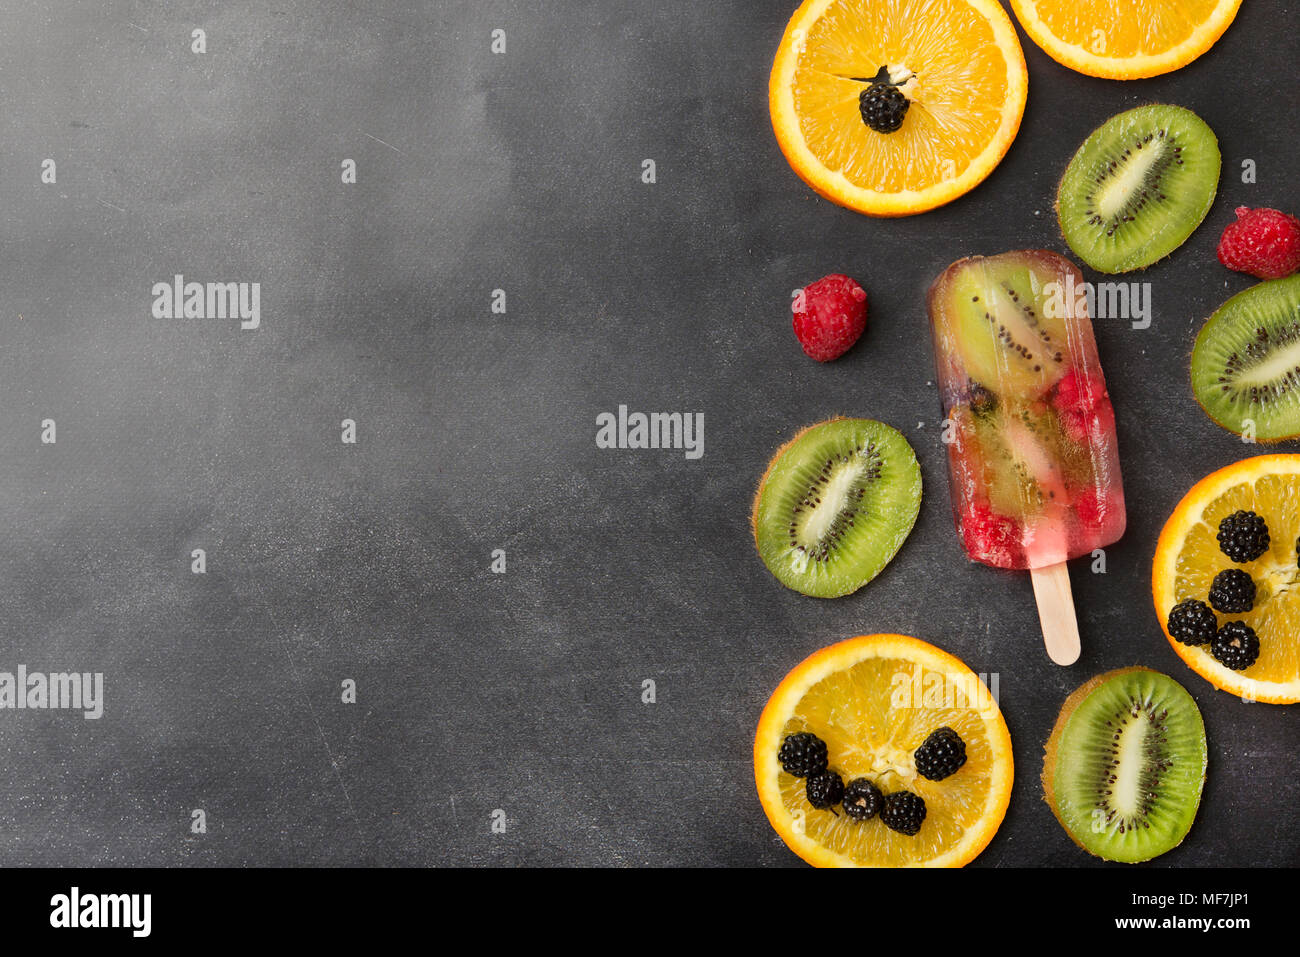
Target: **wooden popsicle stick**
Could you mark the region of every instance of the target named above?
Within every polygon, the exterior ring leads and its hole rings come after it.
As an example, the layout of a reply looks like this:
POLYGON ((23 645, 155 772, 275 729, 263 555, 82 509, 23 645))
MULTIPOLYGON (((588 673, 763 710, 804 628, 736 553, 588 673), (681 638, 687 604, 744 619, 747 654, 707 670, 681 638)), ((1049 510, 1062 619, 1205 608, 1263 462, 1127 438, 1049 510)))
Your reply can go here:
POLYGON ((1081 645, 1067 564, 1063 562, 1052 566, 1030 569, 1044 642, 1048 654, 1052 661, 1063 666, 1074 664, 1080 656, 1081 645))

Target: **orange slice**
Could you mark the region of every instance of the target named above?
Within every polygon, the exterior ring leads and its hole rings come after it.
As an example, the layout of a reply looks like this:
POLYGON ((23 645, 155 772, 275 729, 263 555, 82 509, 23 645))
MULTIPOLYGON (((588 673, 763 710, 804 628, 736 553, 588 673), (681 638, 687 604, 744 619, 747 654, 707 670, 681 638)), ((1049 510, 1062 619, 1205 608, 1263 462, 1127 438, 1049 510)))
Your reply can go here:
POLYGON ((960 197, 986 178, 1005 154, 1019 128, 1026 100, 1027 76, 1022 50, 1009 17, 995 0, 806 0, 792 16, 776 56, 769 85, 769 104, 777 140, 791 166, 819 195, 871 216, 900 216, 926 211, 960 197), (891 133, 879 133, 864 123, 859 97, 883 67, 911 102, 900 127, 891 133))
POLYGON ((1130 79, 1154 76, 1178 69, 1200 56, 1216 42, 1234 19, 1242 0, 1011 0, 1013 8, 1025 31, 1052 59, 1083 74, 1114 79, 1130 79))
POLYGON ((1010 736, 997 704, 981 679, 960 660, 916 638, 891 633, 854 637, 819 651, 794 668, 773 693, 760 717, 754 747, 754 769, 759 798, 769 821, 790 849, 815 866, 892 866, 957 867, 968 863, 989 844, 1005 815, 1012 787, 1013 763, 1010 736), (827 743, 830 766, 847 782, 861 776, 870 779, 885 795, 906 789, 926 801, 926 815, 919 831, 912 837, 889 829, 878 816, 861 822, 849 818, 840 808, 819 811, 806 801, 804 780, 784 772, 777 755, 787 734, 810 731, 827 743), (946 726, 956 731, 966 744, 967 761, 959 770, 938 782, 918 775, 912 754, 930 733, 946 726))
POLYGON ((1297 556, 1297 538, 1300 534, 1300 454, 1279 454, 1251 458, 1211 474, 1191 489, 1170 517, 1158 540, 1153 570, 1153 599, 1163 627, 1173 606, 1189 598, 1208 603, 1208 593, 1215 574, 1230 567, 1248 572, 1258 587, 1254 610, 1244 615, 1218 615, 1220 626, 1227 620, 1242 620, 1257 632, 1261 651, 1255 663, 1241 672, 1229 670, 1214 659, 1206 646, 1189 646, 1168 638, 1176 652, 1197 673, 1218 688, 1250 700, 1283 704, 1300 702, 1300 563, 1297 556), (1270 534, 1270 550, 1256 561, 1240 566, 1223 554, 1216 539, 1220 520, 1238 510, 1254 511, 1266 521, 1270 534))

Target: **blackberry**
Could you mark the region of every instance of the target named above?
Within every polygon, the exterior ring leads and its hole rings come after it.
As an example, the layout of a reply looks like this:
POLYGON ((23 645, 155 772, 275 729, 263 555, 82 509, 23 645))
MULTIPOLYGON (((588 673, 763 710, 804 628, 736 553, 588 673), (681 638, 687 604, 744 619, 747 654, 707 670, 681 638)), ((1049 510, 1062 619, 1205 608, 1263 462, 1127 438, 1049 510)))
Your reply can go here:
POLYGON ((784 770, 795 777, 803 777, 825 771, 828 765, 828 756, 826 743, 812 733, 800 732, 786 737, 779 751, 778 758, 784 770))
POLYGON ((1218 632, 1211 646, 1212 654, 1223 666, 1235 671, 1242 671, 1249 667, 1257 660, 1260 650, 1259 640, 1254 630, 1244 623, 1239 621, 1226 622, 1218 632))
POLYGON ((977 415, 984 415, 997 409, 997 399, 995 394, 984 386, 971 380, 966 389, 963 397, 973 413, 977 415))
POLYGON ((882 66, 867 88, 859 94, 859 106, 862 119, 869 128, 881 133, 891 133, 900 128, 910 105, 910 99, 891 81, 888 68, 882 66))
POLYGON ((1298 538, 1296 544, 1297 562, 1300 566, 1300 538, 1298 538))
POLYGON ((1249 612, 1253 609, 1257 591, 1256 586, 1250 575, 1239 569, 1228 569, 1216 574, 1209 592, 1209 603, 1217 611, 1227 614, 1241 614, 1249 612))
POLYGON ((961 768, 967 760, 965 744, 959 734, 949 727, 945 726, 932 732, 916 750, 914 754, 915 765, 918 773, 929 780, 938 781, 945 779, 961 768))
POLYGON ((1270 537, 1266 522, 1259 515, 1250 511, 1240 510, 1220 521, 1217 538, 1222 552, 1235 562, 1245 564, 1256 560, 1268 551, 1270 544, 1270 537))
POLYGON ((900 833, 911 836, 919 832, 926 815, 925 801, 919 796, 907 791, 901 791, 886 795, 881 813, 881 820, 889 828, 900 833))
POLYGON ((883 805, 884 799, 882 793, 870 780, 863 778, 856 778, 845 787, 842 800, 845 814, 854 820, 867 820, 879 813, 883 805))
POLYGON ((1188 645, 1203 645, 1213 641, 1218 631, 1217 617, 1208 605, 1195 599, 1188 599, 1175 606, 1168 616, 1167 627, 1169 634, 1179 642, 1188 645))
POLYGON ((840 802, 845 792, 843 780, 837 772, 832 770, 826 770, 808 776, 806 784, 806 796, 809 803, 815 808, 825 810, 840 802))

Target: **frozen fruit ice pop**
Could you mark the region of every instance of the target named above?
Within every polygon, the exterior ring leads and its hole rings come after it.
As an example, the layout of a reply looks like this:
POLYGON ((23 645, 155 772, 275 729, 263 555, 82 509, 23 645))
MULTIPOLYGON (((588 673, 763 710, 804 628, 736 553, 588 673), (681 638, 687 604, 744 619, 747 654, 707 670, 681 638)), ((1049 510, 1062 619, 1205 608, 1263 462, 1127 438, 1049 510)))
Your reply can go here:
POLYGON ((964 259, 951 265, 930 287, 929 308, 950 464, 950 492, 959 536, 970 559, 1001 568, 1043 569, 1113 543, 1123 534, 1126 518, 1113 411, 1101 369, 1080 271, 1068 260, 1052 252, 1031 250, 964 259))

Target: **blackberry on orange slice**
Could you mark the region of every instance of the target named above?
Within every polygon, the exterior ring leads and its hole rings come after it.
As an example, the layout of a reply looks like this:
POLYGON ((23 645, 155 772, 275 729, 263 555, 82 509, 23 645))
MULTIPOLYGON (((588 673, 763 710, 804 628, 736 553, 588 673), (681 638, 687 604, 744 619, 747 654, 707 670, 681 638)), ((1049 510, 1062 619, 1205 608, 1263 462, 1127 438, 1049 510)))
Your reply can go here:
MULTIPOLYGON (((1174 511, 1160 535, 1153 565, 1152 591, 1157 614, 1176 652, 1190 667, 1216 687, 1250 700, 1283 704, 1300 702, 1300 569, 1297 565, 1295 545, 1300 529, 1300 454, 1256 456, 1215 472, 1193 487, 1174 511), (1202 642, 1204 628, 1189 645, 1182 630, 1184 613, 1176 617, 1179 628, 1171 632, 1166 622, 1172 610, 1188 601, 1208 602, 1212 593, 1222 606, 1225 594, 1223 571, 1237 569, 1254 584, 1254 595, 1247 611, 1227 613, 1223 625, 1240 621, 1258 638, 1258 657, 1252 657, 1255 647, 1214 654, 1213 642, 1202 642), (1253 513, 1270 529, 1268 549, 1244 564, 1223 553, 1218 536, 1222 522, 1240 512, 1253 513)), ((1247 608, 1246 595, 1232 592, 1225 607, 1247 608)), ((1237 557, 1258 553, 1253 549, 1237 557)))
POLYGON ((1006 153, 1018 130, 1026 101, 1027 75, 1022 50, 1009 17, 995 0, 806 0, 790 19, 775 58, 769 85, 769 106, 778 143, 796 173, 819 194, 843 206, 874 216, 902 216, 929 210, 961 196, 987 177, 1006 153))
POLYGON ((794 853, 815 866, 963 867, 986 847, 997 831, 1008 807, 1013 777, 1011 740, 997 703, 977 675, 958 659, 916 638, 890 633, 855 637, 819 651, 795 667, 772 694, 760 718, 754 744, 754 770, 759 799, 772 826, 794 853), (778 758, 784 739, 807 732, 826 743, 831 765, 849 785, 839 797, 844 807, 822 809, 809 801, 805 780, 784 771, 778 758), (918 771, 914 753, 941 728, 965 744, 965 761, 948 761, 942 780, 930 780, 918 771))

